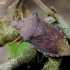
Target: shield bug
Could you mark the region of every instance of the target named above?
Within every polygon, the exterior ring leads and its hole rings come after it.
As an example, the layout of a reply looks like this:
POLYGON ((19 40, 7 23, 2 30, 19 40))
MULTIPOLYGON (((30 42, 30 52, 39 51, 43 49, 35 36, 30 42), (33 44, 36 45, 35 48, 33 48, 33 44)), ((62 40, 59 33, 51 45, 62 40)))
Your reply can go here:
POLYGON ((40 19, 37 12, 34 13, 30 16, 22 20, 18 21, 19 20, 15 20, 10 24, 17 29, 18 30, 19 30, 21 37, 22 35, 23 41, 26 41, 32 44, 36 47, 39 52, 43 53, 45 57, 49 56, 53 57, 57 57, 68 56, 70 55, 70 49, 69 44, 65 41, 64 37, 60 31, 53 25, 46 22, 40 19))

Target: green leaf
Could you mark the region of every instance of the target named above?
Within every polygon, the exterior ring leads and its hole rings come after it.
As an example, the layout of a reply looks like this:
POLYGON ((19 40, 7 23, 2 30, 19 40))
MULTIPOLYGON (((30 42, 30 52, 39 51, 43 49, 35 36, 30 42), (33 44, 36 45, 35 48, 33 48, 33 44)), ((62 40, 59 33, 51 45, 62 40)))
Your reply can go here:
MULTIPOLYGON (((30 46, 30 44, 26 42, 24 42, 20 44, 16 53, 14 57, 17 57, 21 55, 22 54, 24 53, 22 52, 30 46)), ((18 42, 17 42, 9 47, 10 55, 12 56, 15 51, 16 48, 18 44, 18 42)))
POLYGON ((1 47, 7 43, 11 42, 21 34, 18 32, 18 30, 17 30, 11 26, 11 25, 6 22, 4 22, 0 21, 0 47, 1 47))
POLYGON ((55 59, 57 58, 50 58, 49 56, 48 60, 44 65, 43 69, 41 70, 60 70, 59 67, 61 63, 62 59, 60 58, 55 59))
POLYGON ((62 31, 65 35, 66 38, 69 38, 70 41, 70 27, 66 21, 59 15, 55 13, 54 12, 54 17, 55 17, 58 23, 58 24, 55 25, 58 26, 62 31))
POLYGON ((48 17, 44 19, 44 20, 49 23, 53 23, 57 21, 51 16, 48 17))

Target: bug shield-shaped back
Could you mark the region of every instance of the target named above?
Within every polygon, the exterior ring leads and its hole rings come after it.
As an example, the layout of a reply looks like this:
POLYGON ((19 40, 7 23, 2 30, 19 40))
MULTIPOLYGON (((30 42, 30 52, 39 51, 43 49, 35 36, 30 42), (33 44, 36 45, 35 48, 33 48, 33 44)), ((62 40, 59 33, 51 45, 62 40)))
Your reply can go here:
POLYGON ((38 17, 38 13, 36 12, 30 16, 27 18, 26 18, 22 21, 18 21, 14 20, 11 24, 13 26, 17 29, 18 29, 24 41, 26 41, 34 45, 37 49, 39 51, 45 55, 46 57, 49 56, 56 57, 65 56, 69 56, 70 54, 70 48, 68 44, 65 40, 62 34, 63 33, 59 33, 61 32, 54 26, 53 25, 46 22, 42 20, 38 17))

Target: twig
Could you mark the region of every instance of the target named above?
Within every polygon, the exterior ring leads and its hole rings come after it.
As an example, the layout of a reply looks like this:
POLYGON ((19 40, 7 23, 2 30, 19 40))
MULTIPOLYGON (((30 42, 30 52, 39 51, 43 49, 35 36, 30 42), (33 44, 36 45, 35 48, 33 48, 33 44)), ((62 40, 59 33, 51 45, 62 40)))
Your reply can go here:
POLYGON ((43 8, 43 12, 44 10, 47 14, 51 14, 52 16, 52 11, 40 0, 33 0, 42 10, 43 8))

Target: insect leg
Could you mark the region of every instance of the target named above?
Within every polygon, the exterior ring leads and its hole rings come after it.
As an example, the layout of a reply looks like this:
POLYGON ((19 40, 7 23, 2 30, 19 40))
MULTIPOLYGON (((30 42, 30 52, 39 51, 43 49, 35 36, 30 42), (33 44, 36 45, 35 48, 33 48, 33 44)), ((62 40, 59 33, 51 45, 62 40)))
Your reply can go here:
POLYGON ((19 46, 23 41, 24 40, 20 40, 20 41, 17 46, 13 54, 9 59, 13 58, 15 55, 19 46))
POLYGON ((22 40, 22 36, 18 36, 20 37, 17 37, 14 41, 9 44, 10 45, 11 45, 20 40, 22 40))
POLYGON ((14 16, 15 20, 18 20, 20 17, 20 12, 17 8, 14 12, 14 16))

